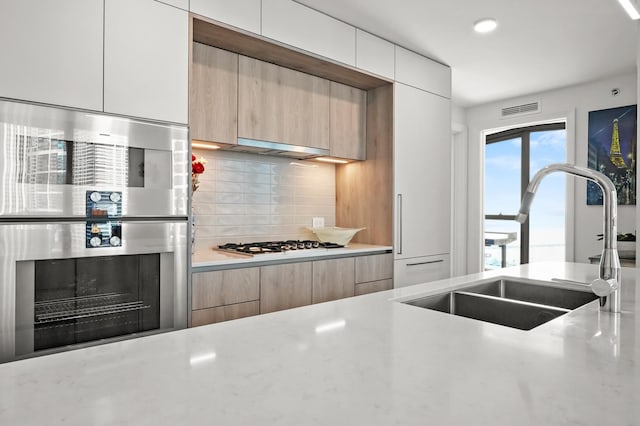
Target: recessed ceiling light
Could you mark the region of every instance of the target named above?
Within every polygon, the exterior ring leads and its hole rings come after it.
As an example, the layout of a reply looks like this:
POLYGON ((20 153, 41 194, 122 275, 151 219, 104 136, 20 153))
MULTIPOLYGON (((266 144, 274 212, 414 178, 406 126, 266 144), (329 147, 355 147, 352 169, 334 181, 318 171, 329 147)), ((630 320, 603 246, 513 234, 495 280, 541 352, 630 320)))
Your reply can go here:
POLYGON ((487 33, 492 31, 496 29, 497 25, 497 21, 495 19, 491 18, 486 18, 479 20, 474 23, 474 30, 479 33, 487 33))
POLYGON ((637 4, 635 0, 618 0, 632 20, 636 20, 640 19, 640 14, 638 10, 637 4))

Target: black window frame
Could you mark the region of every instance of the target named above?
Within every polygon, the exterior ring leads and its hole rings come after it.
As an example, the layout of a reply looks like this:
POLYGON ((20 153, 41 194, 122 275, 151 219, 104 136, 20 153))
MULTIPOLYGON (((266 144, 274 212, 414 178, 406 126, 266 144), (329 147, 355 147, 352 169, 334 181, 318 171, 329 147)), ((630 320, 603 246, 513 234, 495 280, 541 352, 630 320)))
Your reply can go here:
MULTIPOLYGON (((559 130, 566 130, 566 122, 556 122, 515 128, 491 134, 485 136, 485 147, 490 144, 501 142, 512 139, 521 138, 521 188, 520 199, 522 199, 530 180, 530 134, 535 132, 559 130)), ((525 222, 520 225, 520 264, 529 264, 529 238, 530 230, 529 217, 525 222)), ((516 215, 488 214, 485 211, 484 220, 511 220, 515 221, 516 215)))

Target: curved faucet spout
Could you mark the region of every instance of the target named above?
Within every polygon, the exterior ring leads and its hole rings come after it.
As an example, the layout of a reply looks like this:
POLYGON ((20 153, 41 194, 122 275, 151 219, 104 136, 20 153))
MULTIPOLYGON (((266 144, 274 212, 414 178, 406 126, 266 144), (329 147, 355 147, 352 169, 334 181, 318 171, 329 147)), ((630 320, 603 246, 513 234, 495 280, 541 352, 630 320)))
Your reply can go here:
POLYGON ((520 223, 526 222, 535 194, 542 179, 550 173, 563 172, 595 182, 601 189, 603 193, 603 249, 600 264, 599 278, 592 283, 591 287, 593 292, 601 297, 601 309, 613 312, 620 312, 620 287, 621 281, 620 272, 620 263, 617 251, 617 192, 615 186, 607 176, 595 170, 564 163, 555 163, 544 167, 536 173, 530 182, 523 197, 520 210, 515 219, 520 223))

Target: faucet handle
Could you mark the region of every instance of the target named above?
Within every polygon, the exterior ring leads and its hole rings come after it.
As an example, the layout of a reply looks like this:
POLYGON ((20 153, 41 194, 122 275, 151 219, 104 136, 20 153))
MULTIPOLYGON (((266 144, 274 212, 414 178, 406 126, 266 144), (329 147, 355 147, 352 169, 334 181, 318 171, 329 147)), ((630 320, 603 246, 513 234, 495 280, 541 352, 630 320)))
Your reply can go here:
POLYGON ((591 284, 591 288, 594 294, 600 297, 604 297, 610 295, 618 289, 619 285, 616 279, 612 278, 607 280, 600 278, 596 278, 591 284))

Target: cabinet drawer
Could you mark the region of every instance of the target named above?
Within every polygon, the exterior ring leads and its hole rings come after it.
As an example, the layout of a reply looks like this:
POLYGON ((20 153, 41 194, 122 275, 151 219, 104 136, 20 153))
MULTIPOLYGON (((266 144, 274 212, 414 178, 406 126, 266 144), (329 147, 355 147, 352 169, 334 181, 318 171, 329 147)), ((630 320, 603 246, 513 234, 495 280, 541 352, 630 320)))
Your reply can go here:
POLYGON ((386 253, 384 254, 372 255, 368 256, 356 257, 355 262, 355 284, 373 281, 393 279, 393 253, 386 253))
POLYGON ((259 299, 259 268, 247 268, 243 269, 238 269, 219 271, 196 273, 192 274, 192 308, 193 310, 233 304, 250 301, 254 301, 259 299))
POLYGON ((394 288, 402 287, 422 283, 448 278, 450 275, 450 263, 449 254, 414 258, 400 260, 396 260, 394 264, 394 288))
POLYGON ((371 293, 387 290, 393 289, 393 279, 388 279, 386 280, 382 280, 363 283, 357 284, 355 286, 355 296, 371 293))
POLYGON ((192 327, 220 322, 256 315, 259 315, 259 301, 248 302, 198 310, 192 312, 192 327))

